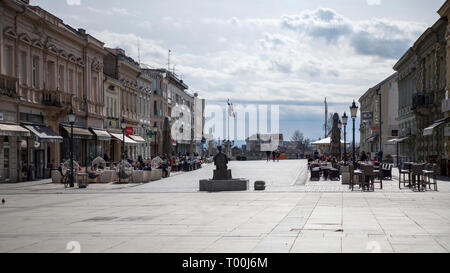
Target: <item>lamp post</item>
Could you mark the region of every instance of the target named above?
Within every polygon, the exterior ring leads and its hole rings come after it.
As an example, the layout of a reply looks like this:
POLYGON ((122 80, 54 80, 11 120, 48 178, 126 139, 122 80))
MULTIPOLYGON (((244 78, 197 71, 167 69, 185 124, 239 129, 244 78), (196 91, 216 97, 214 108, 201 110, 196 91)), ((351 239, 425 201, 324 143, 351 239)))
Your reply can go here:
POLYGON ((339 119, 338 125, 339 133, 339 155, 338 159, 340 162, 342 158, 341 149, 342 144, 341 141, 341 135, 342 123, 339 119))
POLYGON ((126 126, 125 119, 123 116, 121 124, 123 134, 122 149, 122 160, 126 159, 125 154, 125 134, 126 126))
POLYGON ((348 117, 346 113, 344 111, 344 114, 342 118, 342 123, 344 126, 344 163, 347 164, 347 160, 348 162, 346 147, 347 147, 346 136, 346 128, 348 121, 348 117))
POLYGON ((357 115, 358 107, 355 102, 354 100, 352 104, 350 107, 351 115, 353 122, 353 162, 355 162, 356 151, 355 150, 355 122, 357 115))
POLYGON ((158 127, 154 127, 153 130, 154 130, 155 142, 155 157, 158 156, 158 145, 157 140, 158 142, 157 137, 158 133, 157 130, 158 132, 158 127))
POLYGON ((74 186, 74 177, 73 168, 74 170, 73 163, 73 126, 76 120, 76 116, 74 113, 72 107, 68 115, 68 120, 70 124, 71 128, 70 145, 70 187, 73 188, 74 186))

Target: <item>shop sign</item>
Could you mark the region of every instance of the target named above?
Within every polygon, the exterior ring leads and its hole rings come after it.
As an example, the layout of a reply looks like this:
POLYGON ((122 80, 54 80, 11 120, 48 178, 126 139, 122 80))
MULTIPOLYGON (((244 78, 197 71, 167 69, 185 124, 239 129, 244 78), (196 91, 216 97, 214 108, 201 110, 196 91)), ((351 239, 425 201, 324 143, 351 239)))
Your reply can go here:
POLYGON ((131 127, 127 127, 125 130, 126 135, 133 135, 133 128, 131 127))

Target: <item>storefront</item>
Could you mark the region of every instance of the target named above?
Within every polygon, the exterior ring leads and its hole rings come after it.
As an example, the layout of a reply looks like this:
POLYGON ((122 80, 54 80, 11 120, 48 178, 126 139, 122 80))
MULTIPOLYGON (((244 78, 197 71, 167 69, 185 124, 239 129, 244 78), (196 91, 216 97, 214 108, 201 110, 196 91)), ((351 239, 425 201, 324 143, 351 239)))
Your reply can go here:
POLYGON ((107 148, 110 142, 112 137, 111 136, 107 131, 101 129, 89 128, 89 129, 95 137, 96 143, 95 141, 96 149, 96 157, 100 157, 104 158, 104 155, 107 154, 107 148))
POLYGON ((115 138, 116 142, 121 145, 119 147, 116 146, 116 150, 122 151, 122 150, 121 146, 123 145, 123 141, 125 140, 125 152, 127 156, 127 158, 137 159, 136 155, 135 157, 136 146, 138 143, 129 137, 125 135, 116 133, 110 133, 113 138, 115 138))
POLYGON ((136 148, 136 152, 138 157, 141 156, 145 159, 148 159, 148 156, 146 150, 146 141, 143 137, 136 135, 130 135, 129 137, 137 143, 136 148))
MULTIPOLYGON (((73 152, 74 160, 83 166, 88 166, 92 160, 96 158, 96 138, 87 128, 73 127, 73 152)), ((60 125, 60 133, 64 139, 61 145, 61 162, 63 162, 70 159, 70 145, 71 127, 60 125)))
POLYGON ((23 181, 22 178, 22 164, 20 148, 23 140, 23 138, 27 138, 30 136, 30 132, 26 129, 16 124, 10 124, 0 123, 0 183, 11 183, 23 181))
POLYGON ((35 179, 39 179, 48 178, 50 174, 49 169, 46 163, 46 152, 51 144, 64 142, 62 137, 47 127, 43 125, 29 124, 23 124, 23 126, 29 130, 32 134, 32 136, 28 138, 22 146, 22 159, 28 166, 27 181, 31 181, 35 179))

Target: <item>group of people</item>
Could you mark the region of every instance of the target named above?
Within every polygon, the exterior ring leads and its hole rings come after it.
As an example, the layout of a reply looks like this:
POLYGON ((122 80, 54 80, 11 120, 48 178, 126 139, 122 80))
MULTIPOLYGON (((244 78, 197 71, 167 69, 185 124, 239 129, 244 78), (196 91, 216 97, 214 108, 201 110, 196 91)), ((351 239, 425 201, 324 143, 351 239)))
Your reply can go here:
POLYGON ((275 151, 270 152, 272 151, 266 151, 266 157, 268 163, 270 160, 271 154, 272 156, 273 162, 279 162, 281 154, 279 150, 273 150, 275 151))

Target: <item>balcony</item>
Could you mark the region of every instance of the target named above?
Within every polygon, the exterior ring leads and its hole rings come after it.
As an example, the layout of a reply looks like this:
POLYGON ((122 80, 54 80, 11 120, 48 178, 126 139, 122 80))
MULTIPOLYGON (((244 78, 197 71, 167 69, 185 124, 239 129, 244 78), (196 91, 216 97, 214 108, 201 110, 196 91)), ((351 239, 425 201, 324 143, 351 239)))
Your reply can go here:
POLYGON ((72 99, 73 95, 71 94, 65 93, 61 91, 54 91, 44 90, 46 91, 42 91, 43 96, 42 100, 42 104, 46 106, 59 107, 57 108, 64 107, 71 107, 72 103, 72 99))
POLYGON ((444 99, 442 102, 442 113, 445 113, 450 111, 450 99, 444 99))
POLYGON ((18 83, 18 79, 13 77, 4 75, 0 75, 0 96, 4 96, 12 98, 19 98, 19 96, 17 90, 18 83))
POLYGON ((435 104, 435 95, 434 91, 429 93, 425 93, 427 94, 420 93, 413 95, 412 100, 412 105, 411 110, 417 113, 425 115, 430 113, 428 108, 429 108, 435 104))

